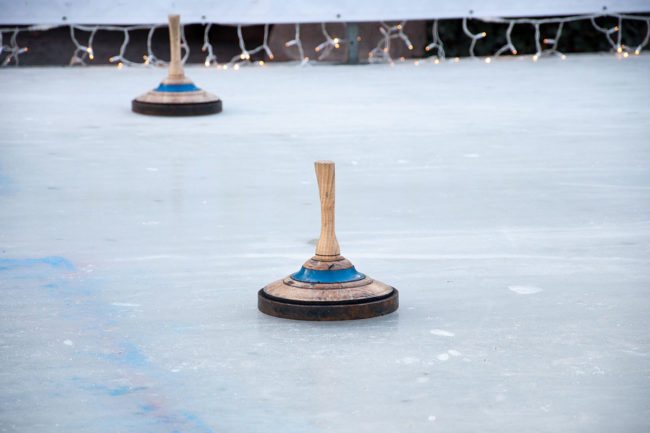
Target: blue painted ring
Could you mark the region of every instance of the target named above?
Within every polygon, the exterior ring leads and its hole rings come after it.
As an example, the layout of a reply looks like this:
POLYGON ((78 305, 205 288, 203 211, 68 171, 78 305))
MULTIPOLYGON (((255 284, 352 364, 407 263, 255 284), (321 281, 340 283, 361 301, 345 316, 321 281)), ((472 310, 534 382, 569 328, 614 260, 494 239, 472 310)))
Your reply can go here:
POLYGON ((352 266, 351 268, 335 270, 315 270, 302 267, 301 270, 291 275, 291 278, 297 281, 309 283, 341 283, 361 280, 366 277, 364 274, 360 273, 352 266))
POLYGON ((201 90, 192 83, 174 84, 167 84, 162 83, 154 90, 160 92, 188 92, 201 90))

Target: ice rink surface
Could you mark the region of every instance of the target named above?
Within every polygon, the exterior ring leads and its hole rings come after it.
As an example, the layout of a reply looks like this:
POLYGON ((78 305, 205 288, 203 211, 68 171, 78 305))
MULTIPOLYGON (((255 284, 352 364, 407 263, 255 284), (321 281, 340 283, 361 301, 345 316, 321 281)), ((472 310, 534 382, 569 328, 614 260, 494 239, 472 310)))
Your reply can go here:
POLYGON ((436 65, 267 67, 225 71, 192 67, 186 71, 196 84, 223 97, 223 114, 197 118, 153 118, 130 113, 130 100, 157 85, 165 70, 115 67, 0 69, 0 432, 356 433, 361 432, 648 432, 650 422, 650 55, 618 61, 612 56, 575 55, 566 59, 475 61, 436 65), (294 322, 265 316, 256 310, 258 288, 294 271, 313 254, 320 218, 313 160, 330 159, 337 163, 337 229, 342 251, 360 270, 400 289, 401 307, 394 315, 357 322, 325 323, 294 322))

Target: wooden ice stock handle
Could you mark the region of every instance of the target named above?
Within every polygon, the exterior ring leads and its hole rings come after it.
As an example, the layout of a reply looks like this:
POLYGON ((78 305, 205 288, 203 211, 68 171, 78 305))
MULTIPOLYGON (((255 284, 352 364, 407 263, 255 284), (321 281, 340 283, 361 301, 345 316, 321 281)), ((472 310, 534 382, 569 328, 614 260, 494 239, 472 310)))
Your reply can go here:
POLYGON ((176 79, 180 79, 184 77, 184 73, 181 61, 181 49, 180 26, 180 15, 168 15, 169 26, 170 48, 170 58, 171 56, 169 67, 169 78, 176 79))
POLYGON ((335 164, 331 161, 315 161, 315 170, 319 188, 321 207, 321 234, 316 249, 316 258, 320 260, 334 260, 340 256, 340 248, 335 233, 335 164))

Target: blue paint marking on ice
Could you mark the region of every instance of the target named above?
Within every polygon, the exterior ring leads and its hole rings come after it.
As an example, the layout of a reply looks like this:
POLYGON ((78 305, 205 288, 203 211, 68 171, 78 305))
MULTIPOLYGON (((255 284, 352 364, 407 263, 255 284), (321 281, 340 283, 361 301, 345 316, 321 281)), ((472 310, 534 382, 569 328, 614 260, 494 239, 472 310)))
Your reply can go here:
POLYGON ((141 409, 143 413, 147 413, 152 412, 156 410, 156 407, 150 404, 142 404, 141 406, 140 404, 140 409, 141 409))
POLYGON ((108 390, 108 394, 112 396, 119 396, 124 395, 131 392, 132 388, 125 386, 124 386, 112 389, 106 389, 108 390))
POLYGON ((120 350, 113 354, 100 356, 104 359, 122 364, 135 368, 146 368, 149 364, 149 363, 146 357, 135 344, 128 341, 121 341, 119 344, 120 350))
POLYGON ((199 430, 200 431, 204 433, 214 433, 214 430, 210 428, 207 424, 196 415, 190 412, 185 411, 183 414, 186 419, 194 424, 199 430))
MULTIPOLYGON (((124 337, 107 342, 105 338, 107 329, 115 326, 119 317, 115 309, 101 298, 103 290, 81 274, 76 278, 69 278, 67 274, 78 269, 72 261, 60 256, 46 256, 38 258, 0 258, 0 270, 17 279, 34 281, 31 287, 44 289, 42 294, 46 294, 60 307, 57 315, 84 331, 84 337, 104 341, 101 347, 89 347, 84 351, 71 352, 73 356, 84 358, 83 363, 103 362, 109 365, 108 371, 117 371, 117 374, 99 375, 90 375, 86 378, 76 376, 68 377, 67 381, 79 389, 114 401, 124 413, 130 413, 138 417, 129 421, 144 426, 138 431, 145 431, 151 423, 170 425, 176 430, 183 433, 215 433, 200 417, 187 409, 170 404, 161 404, 150 396, 151 392, 159 393, 173 384, 176 378, 151 362, 138 345, 124 337), (110 353, 106 352, 106 343, 113 347, 110 353), (134 407, 139 409, 133 412, 134 407)), ((107 366, 102 364, 96 371, 101 371, 107 366)), ((66 383, 59 383, 61 389, 65 389, 66 383)))
POLYGON ((124 395, 138 391, 148 389, 145 387, 138 387, 120 386, 122 387, 112 388, 114 389, 107 388, 108 392, 109 395, 114 396, 120 396, 124 395))
POLYGON ((9 177, 4 175, 0 171, 0 192, 8 192, 10 188, 11 182, 9 177))
POLYGON ((57 269, 69 271, 74 271, 75 267, 73 263, 63 257, 55 256, 46 256, 48 257, 36 258, 26 258, 22 259, 8 258, 0 258, 0 271, 11 270, 39 265, 47 265, 57 269))
POLYGON ((149 363, 147 359, 137 346, 132 343, 127 341, 122 341, 121 346, 124 350, 122 358, 124 362, 131 366, 136 367, 146 367, 149 363))
POLYGON ((101 392, 105 393, 110 396, 115 397, 121 396, 133 393, 139 391, 148 389, 145 387, 139 387, 121 386, 113 388, 108 387, 103 385, 96 384, 92 386, 91 385, 90 389, 97 390, 101 392))
POLYGON ((76 376, 70 379, 71 382, 83 389, 114 397, 124 396, 125 395, 148 389, 147 387, 141 386, 124 386, 110 387, 106 385, 95 383, 89 383, 85 380, 76 376))

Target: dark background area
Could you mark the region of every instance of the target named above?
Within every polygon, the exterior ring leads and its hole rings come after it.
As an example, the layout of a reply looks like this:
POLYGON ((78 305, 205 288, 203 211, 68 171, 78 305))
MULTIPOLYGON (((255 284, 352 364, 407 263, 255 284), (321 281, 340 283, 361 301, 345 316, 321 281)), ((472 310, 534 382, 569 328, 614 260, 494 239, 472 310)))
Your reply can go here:
MULTIPOLYGON (((565 23, 557 49, 564 53, 591 52, 611 51, 611 46, 603 33, 595 29, 589 19, 565 23)), ((477 41, 474 52, 478 56, 487 56, 493 54, 506 43, 506 32, 508 24, 485 23, 477 20, 468 22, 468 29, 475 34, 485 31, 488 36, 477 41)), ((444 44, 447 57, 463 57, 468 55, 468 51, 471 41, 462 31, 462 20, 440 20, 439 25, 439 34, 444 44)), ((530 24, 516 24, 512 32, 512 40, 517 49, 519 55, 536 53, 534 25, 530 24)), ((642 43, 647 31, 647 26, 644 21, 634 20, 624 20, 622 28, 622 40, 625 45, 635 47, 642 43)), ((548 38, 554 38, 557 30, 558 24, 545 24, 540 27, 541 39, 548 38)), ((618 24, 618 19, 613 17, 602 17, 596 19, 597 24, 604 28, 612 28, 618 24)), ((609 36, 616 42, 617 33, 609 36)), ((431 30, 427 32, 431 40, 431 30)), ((542 44, 542 48, 550 47, 542 44)))
MULTIPOLYGON (((17 41, 19 46, 28 47, 29 51, 20 55, 20 66, 57 65, 68 65, 75 49, 68 26, 42 31, 23 30, 18 35, 17 41)), ((564 53, 611 51, 611 47, 604 34, 596 30, 588 19, 565 24, 557 49, 564 53)), ((472 33, 486 32, 488 36, 476 42, 475 52, 476 56, 488 56, 493 54, 506 43, 507 24, 488 23, 478 20, 472 20, 467 24, 472 33)), ((439 34, 444 44, 446 57, 465 57, 469 55, 470 38, 462 32, 462 19, 439 20, 439 34)), ((220 63, 228 62, 232 57, 239 54, 240 50, 235 26, 212 25, 209 35, 216 55, 220 63)), ((100 30, 96 34, 93 44, 94 61, 86 60, 87 64, 109 64, 109 58, 118 54, 124 37, 123 32, 100 30)), ((201 24, 185 25, 186 39, 190 48, 188 63, 204 63, 207 54, 201 51, 205 26, 201 24)), ((535 54, 534 26, 529 24, 517 24, 512 33, 512 39, 520 55, 535 54)), ((141 64, 147 51, 146 45, 148 30, 134 30, 129 32, 130 40, 125 53, 125 58, 141 64)), ((622 29, 623 43, 634 48, 642 42, 646 34, 647 26, 645 21, 625 20, 622 29)), ((155 30, 152 44, 156 57, 168 61, 169 53, 168 34, 165 28, 155 30)), ((244 38, 248 49, 261 45, 264 34, 264 25, 243 27, 244 38)), ((558 24, 546 24, 541 26, 541 39, 554 37, 558 24)), ((601 27, 610 28, 618 24, 616 17, 601 17, 596 20, 601 27)), ((75 36, 82 45, 86 45, 91 32, 75 30, 75 36)), ((432 41, 431 29, 434 21, 426 21, 425 46, 432 41)), ((262 51, 253 56, 252 60, 269 60, 262 51)), ((313 46, 323 41, 324 37, 320 36, 317 40, 311 41, 305 46, 313 46)), ((312 49, 304 53, 312 59, 317 57, 312 49)), ((418 58, 422 52, 422 46, 411 53, 418 58)), ((10 33, 4 33, 4 45, 9 43, 10 33)), ((394 48, 402 44, 401 39, 391 41, 394 48)), ((5 52, 0 55, 0 62, 7 56, 5 52)), ((409 35, 409 24, 404 30, 409 35)), ((615 41, 617 36, 615 32, 612 37, 615 41)), ((424 56, 434 55, 433 51, 424 56)), ((274 30, 271 25, 270 34, 274 30)))

